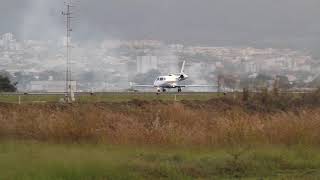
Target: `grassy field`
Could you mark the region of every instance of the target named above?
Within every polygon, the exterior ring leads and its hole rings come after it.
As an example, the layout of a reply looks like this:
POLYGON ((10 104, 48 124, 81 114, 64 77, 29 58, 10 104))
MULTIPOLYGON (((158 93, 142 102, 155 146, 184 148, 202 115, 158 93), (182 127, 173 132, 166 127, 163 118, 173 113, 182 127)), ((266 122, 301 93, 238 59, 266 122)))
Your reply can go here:
POLYGON ((283 147, 279 146, 265 147, 260 146, 243 149, 239 148, 204 148, 186 147, 182 148, 168 147, 150 147, 111 145, 83 144, 51 144, 22 141, 1 141, 0 146, 0 179, 52 180, 60 179, 62 180, 101 179, 241 179, 320 179, 320 160, 319 149, 303 146, 283 147))
POLYGON ((55 103, 54 96, 28 96, 31 100, 19 105, 12 103, 0 103, 0 179, 59 179, 63 180, 84 179, 219 179, 320 179, 320 91, 314 93, 298 95, 286 94, 270 94, 266 93, 245 95, 234 97, 229 95, 220 97, 215 94, 189 94, 183 97, 188 99, 170 100, 174 94, 169 94, 158 96, 151 94, 98 94, 94 96, 82 96, 83 100, 73 104, 55 103), (32 103, 35 98, 38 102, 45 101, 52 103, 32 103))
MULTIPOLYGON (((154 93, 97 93, 93 95, 88 94, 84 94, 76 96, 76 101, 82 103, 110 102, 127 102, 133 100, 153 101, 157 100, 166 101, 170 101, 193 100, 199 100, 204 101, 221 96, 223 94, 211 93, 184 93, 180 94, 174 93, 169 93, 158 95, 154 93)), ((13 103, 18 104, 20 99, 20 103, 55 103, 59 101, 65 97, 62 95, 6 95, 0 94, 0 102, 5 103, 13 103)))

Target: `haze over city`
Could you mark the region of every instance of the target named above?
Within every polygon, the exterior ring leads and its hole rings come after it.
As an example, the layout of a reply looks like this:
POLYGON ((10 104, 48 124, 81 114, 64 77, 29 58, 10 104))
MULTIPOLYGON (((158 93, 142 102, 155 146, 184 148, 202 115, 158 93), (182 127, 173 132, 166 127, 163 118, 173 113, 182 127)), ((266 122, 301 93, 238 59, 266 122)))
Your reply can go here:
MULTIPOLYGON (((105 90, 111 87, 118 89, 126 89, 131 81, 138 83, 151 83, 157 74, 178 71, 182 61, 187 60, 187 71, 191 74, 193 83, 215 84, 220 75, 231 76, 238 81, 244 77, 256 77, 261 74, 270 76, 266 79, 274 79, 274 75, 285 76, 291 84, 310 87, 309 83, 317 78, 319 69, 320 25, 317 20, 320 14, 318 10, 320 2, 315 0, 300 1, 296 0, 262 0, 258 1, 246 0, 233 1, 203 0, 163 0, 159 1, 141 0, 82 0, 74 1, 72 25, 72 41, 74 46, 72 53, 74 77, 85 91, 91 86, 98 90, 105 90), (152 72, 155 76, 148 76, 152 72)), ((65 68, 65 19, 61 13, 65 8, 63 0, 26 0, 22 1, 16 0, 7 1, 1 0, 0 14, 1 56, 2 64, 0 70, 11 73, 13 79, 18 82, 20 90, 32 90, 32 83, 40 80, 63 81, 61 74, 65 68), (17 77, 16 72, 22 73, 17 77)))
MULTIPOLYGON (((82 0, 76 2, 74 32, 77 40, 85 40, 90 41, 111 38, 128 40, 133 39, 147 39, 162 40, 177 43, 186 43, 196 45, 228 46, 241 45, 253 45, 269 47, 274 46, 285 48, 289 47, 306 48, 318 48, 320 41, 320 26, 318 22, 320 2, 316 0, 261 0, 257 1, 247 0, 240 0, 236 1, 230 0, 163 0, 159 1, 153 0, 82 0)), ((12 32, 20 38, 31 39, 55 39, 64 33, 63 22, 59 15, 63 8, 63 0, 21 0, 1 0, 1 6, 0 19, 2 24, 0 28, 0 33, 12 32)))

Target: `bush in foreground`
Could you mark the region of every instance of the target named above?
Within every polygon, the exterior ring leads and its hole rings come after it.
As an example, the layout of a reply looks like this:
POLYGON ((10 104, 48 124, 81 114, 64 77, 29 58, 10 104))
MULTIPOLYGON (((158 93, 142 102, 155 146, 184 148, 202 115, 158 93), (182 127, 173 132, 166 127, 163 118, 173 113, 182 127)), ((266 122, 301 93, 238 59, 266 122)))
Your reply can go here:
POLYGON ((251 112, 238 107, 228 107, 224 110, 207 107, 194 109, 179 103, 160 104, 141 103, 137 106, 135 105, 115 104, 111 105, 101 104, 52 105, 23 105, 19 106, 9 105, 2 105, 0 108, 0 136, 6 138, 29 139, 42 141, 65 142, 93 142, 123 144, 180 145, 224 146, 236 145, 269 144, 292 145, 302 144, 311 145, 319 145, 320 141, 320 108, 308 108, 291 111, 281 111, 272 113, 256 112, 251 112))

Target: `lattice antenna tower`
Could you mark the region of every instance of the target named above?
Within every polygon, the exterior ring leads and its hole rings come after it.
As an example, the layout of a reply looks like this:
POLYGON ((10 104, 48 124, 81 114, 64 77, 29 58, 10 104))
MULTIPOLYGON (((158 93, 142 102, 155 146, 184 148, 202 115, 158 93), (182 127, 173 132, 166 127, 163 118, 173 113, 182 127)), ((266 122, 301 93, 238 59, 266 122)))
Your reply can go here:
POLYGON ((66 63, 66 72, 65 77, 66 81, 65 88, 65 98, 66 102, 71 103, 73 100, 74 102, 74 96, 72 81, 72 76, 71 57, 71 36, 72 30, 73 32, 71 25, 72 27, 71 21, 72 23, 72 10, 73 6, 72 4, 72 0, 66 0, 68 1, 64 2, 65 6, 65 10, 62 13, 62 14, 66 19, 66 63))

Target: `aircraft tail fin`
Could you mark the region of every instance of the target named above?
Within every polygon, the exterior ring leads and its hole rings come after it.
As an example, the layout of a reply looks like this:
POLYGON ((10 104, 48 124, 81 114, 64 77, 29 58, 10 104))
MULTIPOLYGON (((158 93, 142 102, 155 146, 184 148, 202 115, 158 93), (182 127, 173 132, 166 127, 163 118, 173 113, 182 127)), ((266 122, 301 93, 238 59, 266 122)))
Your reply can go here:
POLYGON ((184 74, 185 65, 186 61, 183 61, 182 68, 181 67, 181 72, 179 73, 184 74))

